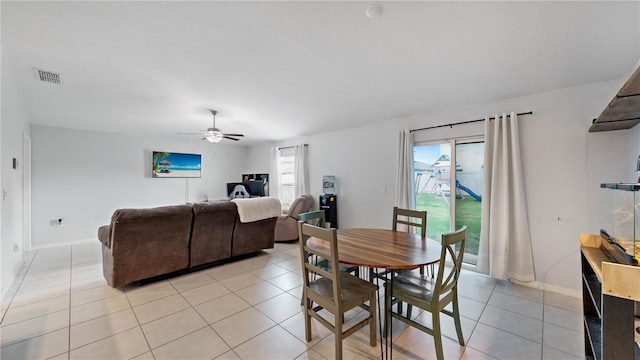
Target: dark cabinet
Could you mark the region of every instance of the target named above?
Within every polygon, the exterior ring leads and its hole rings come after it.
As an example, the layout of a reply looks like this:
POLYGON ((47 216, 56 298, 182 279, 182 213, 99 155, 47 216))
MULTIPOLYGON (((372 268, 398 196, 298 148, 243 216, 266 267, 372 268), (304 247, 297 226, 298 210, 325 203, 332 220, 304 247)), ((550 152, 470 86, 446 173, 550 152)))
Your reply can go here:
POLYGON ((327 225, 333 228, 338 228, 337 205, 337 195, 329 195, 323 194, 325 195, 320 195, 319 200, 319 209, 325 211, 325 221, 329 223, 327 225))

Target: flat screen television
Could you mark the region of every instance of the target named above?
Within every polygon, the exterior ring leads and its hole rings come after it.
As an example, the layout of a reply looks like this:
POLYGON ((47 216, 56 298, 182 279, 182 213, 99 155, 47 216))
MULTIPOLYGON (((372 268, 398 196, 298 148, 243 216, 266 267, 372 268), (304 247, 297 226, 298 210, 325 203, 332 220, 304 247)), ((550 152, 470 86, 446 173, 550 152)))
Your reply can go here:
POLYGON ((227 195, 231 194, 237 185, 242 185, 249 194, 250 196, 255 197, 261 197, 265 196, 264 183, 261 181, 250 180, 252 181, 242 182, 227 183, 227 195))
POLYGON ((201 154, 178 153, 153 151, 153 163, 152 174, 154 178, 201 178, 201 154))
POLYGON ((259 180, 253 180, 244 184, 248 184, 248 189, 247 189, 251 196, 256 196, 261 197, 265 196, 264 185, 263 181, 259 180))

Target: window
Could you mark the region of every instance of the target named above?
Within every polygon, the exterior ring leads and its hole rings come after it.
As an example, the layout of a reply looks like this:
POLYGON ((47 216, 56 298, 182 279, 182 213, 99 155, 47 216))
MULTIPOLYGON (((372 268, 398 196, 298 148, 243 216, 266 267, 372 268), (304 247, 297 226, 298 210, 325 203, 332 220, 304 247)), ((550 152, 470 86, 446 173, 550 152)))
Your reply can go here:
POLYGON ((436 240, 441 239, 441 235, 467 225, 467 235, 464 262, 476 265, 480 233, 482 188, 484 152, 484 143, 482 139, 471 139, 416 143, 414 147, 415 195, 416 210, 427 210, 427 237, 436 240))
POLYGON ((283 209, 288 209, 293 201, 294 199, 295 178, 294 174, 295 148, 284 148, 280 150, 279 166, 280 178, 279 184, 280 188, 278 193, 281 203, 283 209))

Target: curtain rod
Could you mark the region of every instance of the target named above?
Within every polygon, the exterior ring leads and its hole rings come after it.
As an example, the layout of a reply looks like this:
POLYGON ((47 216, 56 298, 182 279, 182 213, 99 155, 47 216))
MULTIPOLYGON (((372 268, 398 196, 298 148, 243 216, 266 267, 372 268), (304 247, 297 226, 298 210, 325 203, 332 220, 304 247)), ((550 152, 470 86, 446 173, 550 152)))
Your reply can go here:
MULTIPOLYGON (((296 147, 298 145, 293 145, 295 146, 279 147, 278 150, 280 150, 287 149, 296 147)), ((304 147, 305 145, 305 147, 309 145, 307 144, 303 144, 304 147)))
MULTIPOLYGON (((455 123, 445 124, 434 126, 410 130, 410 132, 439 128, 446 127, 452 127, 455 125, 467 124, 472 123, 478 122, 485 121, 485 119, 475 119, 477 120, 472 120, 460 122, 455 123)), ((530 110, 529 112, 517 113, 518 116, 523 115, 530 115, 534 113, 530 110)), ((496 118, 495 117, 491 117, 488 119, 492 120, 496 118)), ((510 117, 510 114, 507 114, 508 117, 510 117)))

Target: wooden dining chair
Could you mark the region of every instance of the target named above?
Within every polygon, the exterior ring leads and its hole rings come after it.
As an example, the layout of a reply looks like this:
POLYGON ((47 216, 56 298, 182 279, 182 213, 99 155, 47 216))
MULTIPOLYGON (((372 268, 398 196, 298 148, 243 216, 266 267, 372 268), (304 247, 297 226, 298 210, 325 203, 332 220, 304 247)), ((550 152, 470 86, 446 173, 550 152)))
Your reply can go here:
MULTIPOLYGON (((422 211, 398 208, 396 205, 393 209, 393 214, 392 231, 398 231, 398 225, 406 225, 408 232, 419 230, 422 237, 426 238, 427 215, 427 211, 422 211)), ((369 279, 379 278, 385 280, 389 280, 389 270, 376 271, 375 269, 371 268, 369 274, 369 279)), ((420 266, 420 274, 424 274, 424 266, 420 266)), ((433 265, 431 265, 431 272, 433 278, 433 265)))
POLYGON ((302 261, 303 281, 303 306, 305 322, 305 335, 307 342, 311 341, 311 318, 315 319, 334 333, 335 337, 335 359, 342 359, 342 340, 365 326, 370 325, 370 346, 376 346, 376 297, 377 286, 343 271, 339 271, 337 266, 326 268, 315 265, 306 254, 312 254, 320 258, 329 259, 333 265, 338 263, 338 246, 336 229, 325 229, 299 221, 299 229, 300 249, 302 261), (350 327, 344 330, 344 313, 356 307, 360 307, 368 311, 369 316, 350 327), (306 245, 310 237, 320 239, 329 243, 330 253, 312 249, 306 245), (320 312, 324 309, 333 315, 333 323, 326 319, 320 312))
POLYGON ((435 344, 437 359, 441 360, 445 357, 443 355, 440 313, 453 317, 460 346, 465 346, 460 320, 457 285, 462 265, 466 235, 466 225, 457 231, 442 235, 442 248, 440 258, 440 265, 435 280, 427 276, 416 274, 412 272, 404 272, 395 277, 392 283, 385 284, 385 318, 384 331, 387 335, 393 317, 433 336, 435 344), (411 315, 393 311, 391 302, 392 298, 420 308, 431 313, 432 317, 432 328, 411 319, 411 315), (444 309, 448 304, 452 304, 452 310, 444 309), (444 266, 446 261, 450 261, 451 266, 444 266))
MULTIPOLYGON (((419 230, 422 238, 426 238, 427 224, 427 211, 421 211, 409 209, 403 209, 396 206, 393 210, 393 216, 392 231, 398 231, 398 224, 405 225, 408 227, 408 232, 419 230)), ((424 265, 420 269, 420 275, 424 274, 424 265)), ((431 265, 432 278, 433 274, 434 265, 431 265)))
MULTIPOLYGON (((325 227, 325 210, 320 210, 299 214, 298 216, 298 220, 309 224, 323 228, 325 227)), ((350 266, 342 264, 339 264, 341 271, 352 273, 356 276, 359 276, 359 266, 350 266)), ((319 266, 327 268, 331 266, 331 262, 327 259, 318 259, 317 257, 313 257, 313 261, 319 266)))
POLYGON ((317 211, 312 211, 298 214, 298 220, 306 223, 320 227, 325 227, 325 210, 319 210, 317 211))

